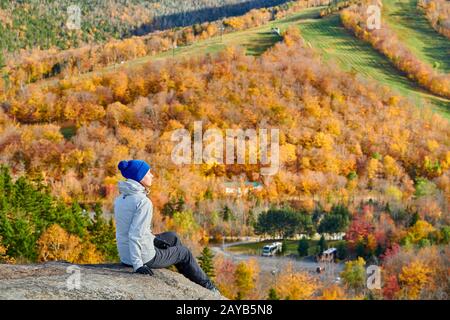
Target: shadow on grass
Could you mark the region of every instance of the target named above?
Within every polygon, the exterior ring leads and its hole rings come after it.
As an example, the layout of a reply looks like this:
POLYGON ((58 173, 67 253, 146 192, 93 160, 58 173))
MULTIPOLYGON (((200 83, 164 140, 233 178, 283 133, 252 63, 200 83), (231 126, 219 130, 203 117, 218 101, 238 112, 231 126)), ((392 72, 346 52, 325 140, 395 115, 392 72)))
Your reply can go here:
POLYGON ((390 60, 373 48, 370 44, 356 38, 351 31, 348 31, 342 24, 338 15, 332 15, 317 21, 308 21, 299 27, 303 32, 304 37, 313 44, 313 47, 320 48, 323 52, 324 57, 331 63, 339 63, 344 70, 361 74, 367 77, 376 80, 381 84, 395 89, 405 97, 409 97, 419 106, 423 105, 423 97, 421 93, 427 94, 427 99, 437 111, 439 111, 448 119, 450 115, 450 109, 449 100, 440 99, 431 95, 394 66, 390 60))
POLYGON ((258 56, 262 54, 267 50, 273 46, 278 42, 283 40, 284 39, 280 36, 272 32, 261 32, 257 34, 259 35, 257 40, 251 40, 246 46, 247 50, 245 54, 253 56, 258 56))
POLYGON ((438 71, 447 73, 450 72, 450 41, 433 29, 429 22, 426 18, 424 12, 417 8, 417 0, 409 0, 406 2, 395 2, 396 10, 390 16, 397 18, 400 24, 420 34, 420 39, 424 44, 425 53, 430 60, 438 62, 439 64, 438 71))
MULTIPOLYGON (((268 49, 273 46, 278 42, 284 40, 281 36, 269 31, 258 33, 257 40, 251 40, 247 47, 247 55, 258 56, 265 52, 268 49)), ((271 22, 270 25, 272 27, 283 27, 292 24, 300 23, 303 21, 320 17, 320 7, 315 8, 305 9, 305 11, 286 18, 271 22)))
POLYGON ((340 60, 345 68, 349 70, 356 66, 359 73, 363 73, 370 76, 374 76, 378 73, 380 78, 375 79, 384 82, 390 82, 399 87, 410 90, 417 90, 419 87, 408 79, 405 75, 396 69, 389 60, 376 50, 369 44, 357 39, 350 31, 346 30, 342 24, 338 15, 333 15, 316 22, 313 22, 307 26, 305 26, 316 39, 324 39, 320 43, 334 43, 334 46, 338 48, 337 52, 333 54, 328 54, 330 58, 340 60), (339 51, 344 55, 357 55, 357 58, 351 64, 340 57, 339 51), (373 72, 368 72, 370 67, 373 72))

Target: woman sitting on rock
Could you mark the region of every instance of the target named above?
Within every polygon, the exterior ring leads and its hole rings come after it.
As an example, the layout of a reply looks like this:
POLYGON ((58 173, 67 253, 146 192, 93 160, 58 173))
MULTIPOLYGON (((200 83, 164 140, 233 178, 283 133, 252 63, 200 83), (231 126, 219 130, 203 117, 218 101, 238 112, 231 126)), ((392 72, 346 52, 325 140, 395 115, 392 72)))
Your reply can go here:
POLYGON ((147 197, 148 189, 151 185, 153 176, 150 170, 150 166, 145 161, 139 160, 124 161, 119 162, 118 167, 126 181, 120 181, 118 185, 120 193, 114 203, 114 209, 116 224, 116 238, 119 255, 122 263, 132 267, 136 273, 153 275, 152 268, 165 268, 174 264, 180 273, 192 281, 218 294, 219 292, 208 277, 198 265, 190 250, 182 244, 178 236, 174 232, 169 232, 153 235, 151 229, 153 206, 151 200, 147 197))

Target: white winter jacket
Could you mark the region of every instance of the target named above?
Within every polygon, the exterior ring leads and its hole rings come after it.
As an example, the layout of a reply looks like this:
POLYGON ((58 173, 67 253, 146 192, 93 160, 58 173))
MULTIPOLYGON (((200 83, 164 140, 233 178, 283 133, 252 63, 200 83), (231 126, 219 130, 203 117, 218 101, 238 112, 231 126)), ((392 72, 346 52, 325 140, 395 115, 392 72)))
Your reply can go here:
POLYGON ((114 212, 116 223, 116 237, 118 250, 121 262, 133 266, 134 272, 155 256, 154 240, 154 236, 151 231, 151 225, 153 209, 152 203, 147 196, 147 191, 140 183, 130 179, 118 183, 120 194, 115 200, 114 205, 114 212))

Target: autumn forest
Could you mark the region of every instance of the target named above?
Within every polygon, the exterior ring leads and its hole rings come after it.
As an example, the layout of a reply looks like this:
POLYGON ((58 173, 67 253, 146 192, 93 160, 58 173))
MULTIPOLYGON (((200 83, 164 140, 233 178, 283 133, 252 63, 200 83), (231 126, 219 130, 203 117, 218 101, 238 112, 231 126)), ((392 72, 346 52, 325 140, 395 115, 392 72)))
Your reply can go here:
MULTIPOLYGON (((368 7, 382 1, 333 1, 323 0, 269 1, 239 6, 240 1, 184 1, 186 7, 176 7, 172 1, 82 1, 82 29, 68 32, 59 31, 69 1, 13 1, 0 1, 0 263, 22 263, 64 260, 76 263, 118 262, 112 204, 118 194, 117 183, 123 179, 116 166, 122 159, 144 159, 150 163, 155 177, 149 196, 154 205, 153 231, 173 230, 180 234, 226 297, 236 299, 448 299, 450 252, 450 67, 449 55, 431 52, 424 60, 421 47, 404 40, 408 25, 401 20, 382 19, 380 29, 368 29, 368 7), (172 162, 173 131, 182 128, 192 132, 196 121, 202 121, 203 130, 275 128, 279 130, 280 168, 274 176, 261 175, 261 164, 230 164, 212 163, 179 165, 172 162), (210 251, 209 247, 245 236, 281 240, 288 249, 291 242, 296 259, 317 259, 326 248, 337 247, 337 265, 342 267, 340 283, 290 265, 274 284, 256 257, 243 264, 210 251), (351 41, 351 51, 330 43, 325 50, 312 39, 313 32, 326 34, 326 24, 336 22, 343 41, 351 41), (369 290, 364 279, 368 265, 380 266, 382 288, 369 290), (357 58, 367 53, 380 63, 362 67, 357 58), (249 47, 266 40, 264 51, 249 55, 249 47), (371 69, 387 74, 392 84, 371 76, 371 69), (230 186, 246 192, 230 192, 230 186), (412 87, 420 102, 408 91, 412 87), (190 21, 185 12, 195 12, 190 21)), ((401 0, 402 4, 422 16, 428 30, 444 48, 449 48, 450 10, 445 0, 401 0)), ((387 0, 381 11, 382 18, 395 2, 387 0)))

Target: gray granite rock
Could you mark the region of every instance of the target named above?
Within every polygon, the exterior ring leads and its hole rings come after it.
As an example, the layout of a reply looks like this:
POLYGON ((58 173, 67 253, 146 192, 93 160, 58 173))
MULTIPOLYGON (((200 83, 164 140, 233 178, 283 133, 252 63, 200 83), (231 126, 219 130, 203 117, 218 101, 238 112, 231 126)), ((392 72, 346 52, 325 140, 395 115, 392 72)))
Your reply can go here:
POLYGON ((125 299, 176 300, 180 299, 199 300, 224 299, 223 297, 215 295, 210 291, 192 282, 180 274, 166 269, 160 269, 154 270, 154 276, 135 274, 131 268, 116 264, 84 265, 76 265, 64 262, 50 262, 41 264, 15 265, 0 264, 0 299, 98 299, 102 300, 125 299))

